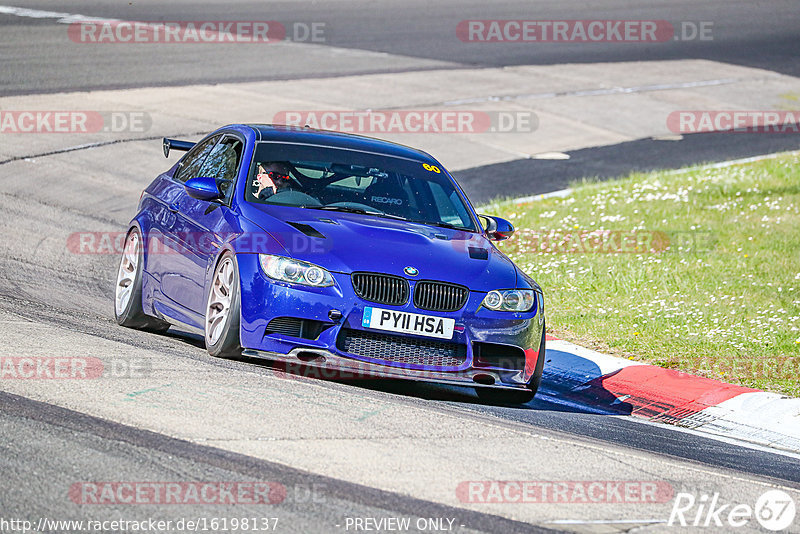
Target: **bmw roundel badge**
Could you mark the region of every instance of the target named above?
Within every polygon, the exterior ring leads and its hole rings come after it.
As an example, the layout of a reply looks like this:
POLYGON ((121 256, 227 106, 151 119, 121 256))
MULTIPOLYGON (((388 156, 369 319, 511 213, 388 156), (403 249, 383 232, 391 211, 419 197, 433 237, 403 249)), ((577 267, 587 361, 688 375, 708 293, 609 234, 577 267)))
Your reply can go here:
POLYGON ((410 266, 408 266, 404 268, 405 275, 406 274, 410 276, 416 276, 419 274, 419 270, 414 267, 410 266))

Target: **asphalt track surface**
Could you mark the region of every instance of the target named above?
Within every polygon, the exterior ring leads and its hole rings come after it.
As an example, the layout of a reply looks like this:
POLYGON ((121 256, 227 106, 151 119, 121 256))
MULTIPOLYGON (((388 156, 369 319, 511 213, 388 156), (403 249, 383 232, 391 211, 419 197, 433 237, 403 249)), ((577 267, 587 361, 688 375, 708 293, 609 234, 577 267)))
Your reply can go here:
MULTIPOLYGON (((605 2, 588 12, 558 3, 505 2, 502 7, 488 7, 484 2, 391 2, 363 5, 341 1, 328 3, 287 2, 265 8, 261 2, 209 3, 193 7, 188 18, 186 2, 27 2, 24 7, 123 19, 150 20, 238 20, 323 21, 330 29, 328 46, 409 56, 407 64, 390 68, 414 70, 447 66, 488 66, 699 57, 798 74, 797 3, 683 2, 641 7, 631 2, 605 2), (624 18, 714 21, 718 32, 712 43, 672 43, 662 46, 598 45, 596 50, 557 45, 471 48, 452 37, 458 20, 484 18, 624 18)), ((75 507, 64 496, 64 488, 78 480, 235 480, 241 478, 282 480, 289 489, 320 487, 324 498, 311 502, 291 495, 275 514, 292 527, 285 531, 330 531, 345 516, 456 517, 466 531, 527 532, 546 527, 359 484, 208 445, 203 445, 3 391, 0 395, 0 469, 6 482, 0 493, 0 510, 20 516, 75 516, 75 507)), ((86 228, 87 221, 124 227, 146 178, 108 185, 80 175, 66 176, 63 184, 31 196, 25 177, 6 171, 0 195, 0 231, 6 236, 0 263, 0 312, 2 316, 162 355, 165 361, 214 366, 234 378, 254 374, 274 383, 274 370, 264 363, 211 359, 196 338, 176 331, 157 336, 116 327, 111 315, 116 256, 80 257, 63 253, 63 242, 48 236, 64 228, 86 228)), ((500 428, 533 431, 551 441, 570 440, 588 448, 605 448, 658 464, 687 466, 719 477, 721 489, 732 479, 800 489, 800 469, 797 458, 563 403, 546 382, 537 399, 522 407, 482 405, 470 390, 386 381, 338 382, 315 381, 317 395, 333 394, 433 411, 468 422, 492 423, 500 428)), ((387 70, 379 61, 330 69, 314 60, 299 64, 291 58, 262 65, 252 51, 219 47, 187 51, 156 45, 133 46, 115 51, 63 45, 53 37, 66 30, 54 21, 0 15, 2 65, 0 93, 6 95, 78 90, 340 75, 387 70)), ((674 142, 645 140, 602 148, 589 148, 569 154, 579 165, 566 168, 564 162, 544 162, 539 172, 557 177, 541 191, 561 188, 570 179, 588 175, 615 176, 625 172, 749 156, 798 147, 791 136, 736 137, 712 134, 674 142)), ((507 176, 509 191, 514 192, 514 177, 530 173, 530 160, 464 170, 458 178, 474 189, 475 200, 488 199, 485 176, 507 176)), ((564 478, 591 478, 597 467, 577 458, 564 458, 564 478)), ((168 518, 206 513, 191 507, 165 511, 143 507, 137 513, 168 518)), ((102 149, 75 155, 72 166, 105 166, 102 149)), ((102 509, 95 517, 113 517, 117 509, 102 509)), ((9 336, 16 327, 11 320, 1 328, 9 336)), ((529 458, 532 478, 536 478, 536 458, 529 458)), ((447 477, 449 466, 441 465, 442 477, 447 477)), ((48 350, 47 339, 41 339, 42 350, 48 350)))
POLYGON ((291 56, 262 58, 258 47, 215 45, 182 48, 164 44, 117 45, 104 47, 76 43, 65 45, 62 38, 67 26, 48 19, 24 18, 0 15, 4 36, 1 51, 6 67, 0 75, 0 93, 5 94, 199 83, 211 83, 344 75, 358 72, 424 68, 434 62, 453 66, 486 67, 699 58, 760 68, 793 75, 800 74, 797 54, 800 49, 800 33, 797 29, 798 3, 779 0, 764 2, 714 0, 700 3, 686 0, 663 3, 651 3, 617 0, 581 4, 556 1, 534 2, 519 0, 490 3, 475 1, 386 1, 365 3, 346 0, 327 2, 304 1, 271 3, 257 2, 161 2, 146 0, 133 2, 92 1, 26 2, 2 2, 6 5, 116 19, 150 21, 209 20, 275 20, 289 27, 296 23, 325 23, 325 46, 406 56, 417 61, 401 67, 360 62, 352 64, 340 63, 332 71, 325 60, 301 59, 291 56), (586 19, 664 20, 673 22, 713 22, 712 41, 672 41, 664 43, 565 43, 505 43, 485 46, 459 41, 455 30, 460 20, 529 19, 551 20, 586 19))
MULTIPOLYGON (((183 47, 172 44, 116 44, 102 46, 64 41, 69 26, 54 19, 0 14, 4 37, 0 45, 4 67, 0 73, 0 95, 9 95, 151 86, 165 86, 322 77, 335 77, 357 74, 455 68, 688 59, 706 59, 800 76, 800 31, 796 30, 800 9, 797 2, 678 2, 650 5, 627 1, 605 1, 583 9, 560 2, 506 2, 488 7, 482 2, 377 2, 364 5, 347 0, 324 3, 302 1, 269 5, 259 2, 209 2, 198 5, 183 1, 164 3, 151 0, 127 3, 107 2, 28 2, 9 5, 32 9, 121 20, 154 21, 268 20, 282 23, 291 36, 294 25, 323 24, 322 42, 265 49, 256 45, 207 44, 183 47), (678 40, 656 43, 464 43, 455 36, 460 20, 529 19, 555 20, 578 19, 666 20, 679 28, 681 23, 711 23, 711 40, 678 40)), ((459 171, 455 175, 475 203, 489 201, 499 188, 495 176, 501 177, 504 196, 522 196, 562 189, 573 179, 591 176, 602 178, 643 171, 729 160, 800 148, 797 134, 691 134, 678 141, 642 140, 605 147, 571 151, 569 161, 515 161, 459 171)))
MULTIPOLYGON (((39 470, 45 469, 54 476, 46 486, 30 493, 23 491, 3 500, 4 511, 25 509, 26 517, 57 517, 62 513, 63 495, 58 483, 62 480, 68 486, 74 483, 65 476, 78 467, 83 475, 95 480, 114 480, 121 475, 140 479, 145 472, 147 480, 167 480, 175 471, 196 480, 232 481, 245 477, 255 480, 281 480, 285 490, 279 513, 269 516, 278 518, 278 524, 289 523, 292 531, 324 531, 340 523, 342 515, 360 517, 402 516, 414 518, 429 517, 452 517, 458 525, 471 525, 464 531, 522 533, 551 531, 521 522, 487 514, 478 513, 387 492, 297 470, 290 467, 176 439, 0 392, 0 421, 6 437, 3 449, 7 461, 5 467, 17 475, 35 479, 39 470), (38 459, 37 466, 23 460, 32 456, 38 459), (92 460, 75 465, 75 458, 92 460)), ((143 508, 141 517, 155 516, 176 521, 183 517, 203 517, 203 506, 188 507, 169 515, 163 513, 163 507, 153 504, 151 509, 143 508)), ((239 517, 263 516, 263 505, 240 505, 225 511, 239 517)))

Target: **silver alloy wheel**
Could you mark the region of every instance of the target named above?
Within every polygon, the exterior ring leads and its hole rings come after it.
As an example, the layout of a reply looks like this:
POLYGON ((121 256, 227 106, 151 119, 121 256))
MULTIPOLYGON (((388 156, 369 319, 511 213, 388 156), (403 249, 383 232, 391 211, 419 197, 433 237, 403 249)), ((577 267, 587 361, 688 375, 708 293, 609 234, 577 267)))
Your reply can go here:
POLYGON ((207 346, 214 345, 220 338, 229 320, 235 277, 233 260, 228 257, 223 260, 215 271, 209 296, 206 314, 205 334, 207 346))
POLYGON ((133 231, 127 237, 125 243, 118 273, 115 296, 116 312, 118 317, 122 316, 127 308, 134 288, 139 266, 139 254, 140 240, 137 232, 133 231))

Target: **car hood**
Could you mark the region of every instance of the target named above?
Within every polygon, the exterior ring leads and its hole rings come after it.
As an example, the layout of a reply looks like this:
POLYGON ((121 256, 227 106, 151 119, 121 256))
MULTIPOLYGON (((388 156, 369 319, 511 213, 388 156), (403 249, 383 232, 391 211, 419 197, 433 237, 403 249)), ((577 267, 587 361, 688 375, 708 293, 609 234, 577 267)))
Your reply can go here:
POLYGON ((357 271, 381 272, 413 279, 427 279, 445 281, 464 285, 475 291, 517 287, 517 273, 514 264, 483 235, 464 231, 434 227, 405 221, 363 215, 269 205, 249 204, 241 210, 244 216, 262 228, 280 243, 291 257, 316 264, 330 271, 348 274, 357 271), (419 271, 413 278, 403 271, 407 266, 419 271))

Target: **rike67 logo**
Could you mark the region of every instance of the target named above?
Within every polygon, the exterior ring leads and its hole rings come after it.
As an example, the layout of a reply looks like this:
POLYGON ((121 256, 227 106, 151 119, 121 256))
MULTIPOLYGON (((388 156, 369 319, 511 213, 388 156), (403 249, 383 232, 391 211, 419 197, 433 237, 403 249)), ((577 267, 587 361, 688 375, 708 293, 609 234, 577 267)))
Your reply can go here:
POLYGON ((698 497, 690 493, 677 493, 668 522, 669 526, 698 527, 723 527, 727 530, 743 527, 754 519, 764 528, 771 531, 781 531, 790 527, 795 519, 796 507, 793 499, 787 492, 775 489, 766 492, 757 499, 754 505, 739 503, 726 503, 721 500, 719 492, 712 495, 703 494, 698 497))

